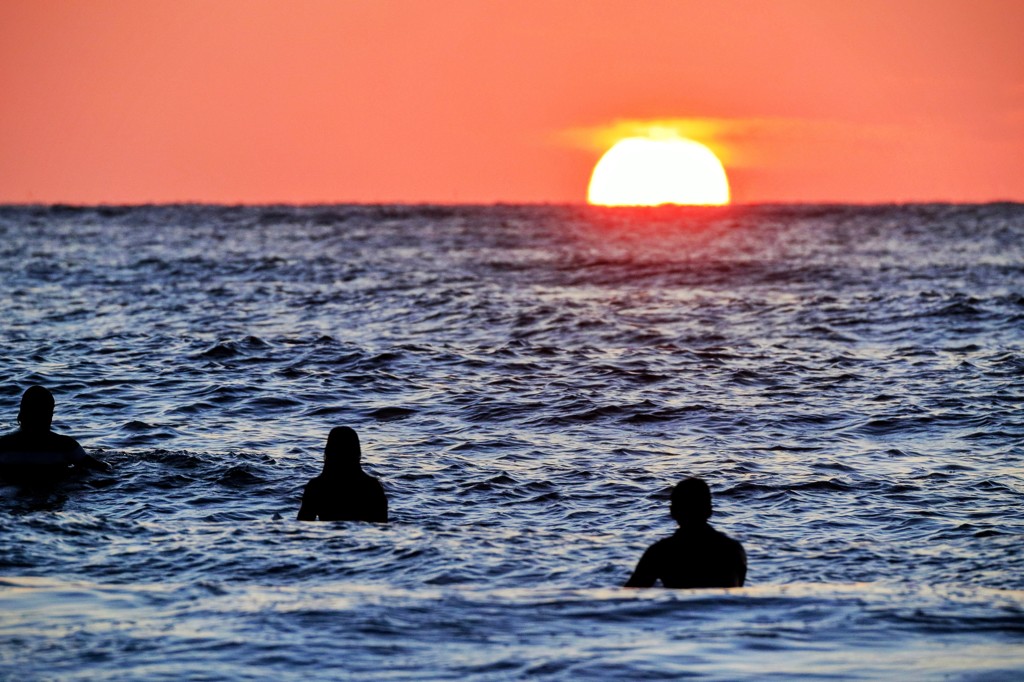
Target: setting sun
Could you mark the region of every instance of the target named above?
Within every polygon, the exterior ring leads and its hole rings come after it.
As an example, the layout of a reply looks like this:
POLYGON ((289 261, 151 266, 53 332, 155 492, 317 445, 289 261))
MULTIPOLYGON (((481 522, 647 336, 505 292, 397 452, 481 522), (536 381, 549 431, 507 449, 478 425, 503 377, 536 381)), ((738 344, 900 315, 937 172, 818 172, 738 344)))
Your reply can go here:
POLYGON ((658 139, 631 137, 619 141, 606 152, 594 167, 588 190, 588 202, 595 205, 618 206, 652 206, 666 204, 695 205, 723 205, 729 203, 730 198, 728 181, 722 164, 712 151, 702 144, 683 138, 658 139))

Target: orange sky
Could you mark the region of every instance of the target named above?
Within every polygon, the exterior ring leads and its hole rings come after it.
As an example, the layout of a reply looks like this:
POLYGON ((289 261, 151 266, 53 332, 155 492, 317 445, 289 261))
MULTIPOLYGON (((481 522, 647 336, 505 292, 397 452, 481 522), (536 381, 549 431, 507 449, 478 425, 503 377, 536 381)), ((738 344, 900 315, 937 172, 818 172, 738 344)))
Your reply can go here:
POLYGON ((628 1, 490 0, 436 1, 97 0, 90 1, 6 0, 0 4, 0 202, 583 202, 593 164, 614 135, 660 122, 691 135, 719 153, 730 177, 734 201, 1024 201, 1024 2, 914 0, 628 1))

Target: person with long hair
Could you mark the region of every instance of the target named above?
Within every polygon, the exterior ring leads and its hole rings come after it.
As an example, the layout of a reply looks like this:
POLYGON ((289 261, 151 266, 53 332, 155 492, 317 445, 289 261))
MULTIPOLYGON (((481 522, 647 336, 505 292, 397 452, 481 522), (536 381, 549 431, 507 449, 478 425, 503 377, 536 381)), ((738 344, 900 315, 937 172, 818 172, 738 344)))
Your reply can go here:
POLYGON ((350 427, 338 427, 331 430, 324 451, 324 466, 321 474, 309 481, 304 490, 298 520, 388 522, 388 502, 383 487, 377 479, 365 473, 361 466, 361 449, 358 434, 350 427))

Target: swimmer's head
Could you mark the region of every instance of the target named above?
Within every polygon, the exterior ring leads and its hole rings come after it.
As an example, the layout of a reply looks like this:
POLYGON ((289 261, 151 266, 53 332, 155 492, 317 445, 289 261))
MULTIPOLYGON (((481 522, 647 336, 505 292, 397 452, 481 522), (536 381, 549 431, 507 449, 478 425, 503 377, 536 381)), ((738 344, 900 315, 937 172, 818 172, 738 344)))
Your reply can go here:
POLYGON ((706 482, 699 478, 687 478, 676 485, 671 494, 671 516, 679 523, 686 521, 706 521, 712 514, 711 492, 706 482))
POLYGON ((360 441, 356 432, 351 427, 336 427, 331 430, 326 444, 324 453, 325 469, 329 467, 347 468, 359 465, 361 457, 360 441))
POLYGON ((21 429, 31 431, 48 431, 51 426, 55 403, 53 396, 50 391, 41 386, 35 385, 26 390, 22 397, 18 419, 21 429))

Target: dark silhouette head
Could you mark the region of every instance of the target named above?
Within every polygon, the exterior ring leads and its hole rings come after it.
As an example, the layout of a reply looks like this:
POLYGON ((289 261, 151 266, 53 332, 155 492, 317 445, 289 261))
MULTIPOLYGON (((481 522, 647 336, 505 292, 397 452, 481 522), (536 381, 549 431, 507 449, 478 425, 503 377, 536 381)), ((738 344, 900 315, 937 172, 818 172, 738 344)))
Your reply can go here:
POLYGON ((687 478, 676 485, 671 494, 671 516, 679 523, 706 522, 712 514, 711 492, 706 482, 699 478, 687 478))
POLYGON ((50 431, 55 404, 53 396, 50 391, 41 386, 35 385, 27 389, 23 395, 18 416, 18 421, 22 430, 27 431, 50 431))
POLYGON ((324 471, 339 470, 348 470, 360 467, 361 453, 360 442, 357 434, 351 427, 336 427, 331 430, 324 451, 324 471))

